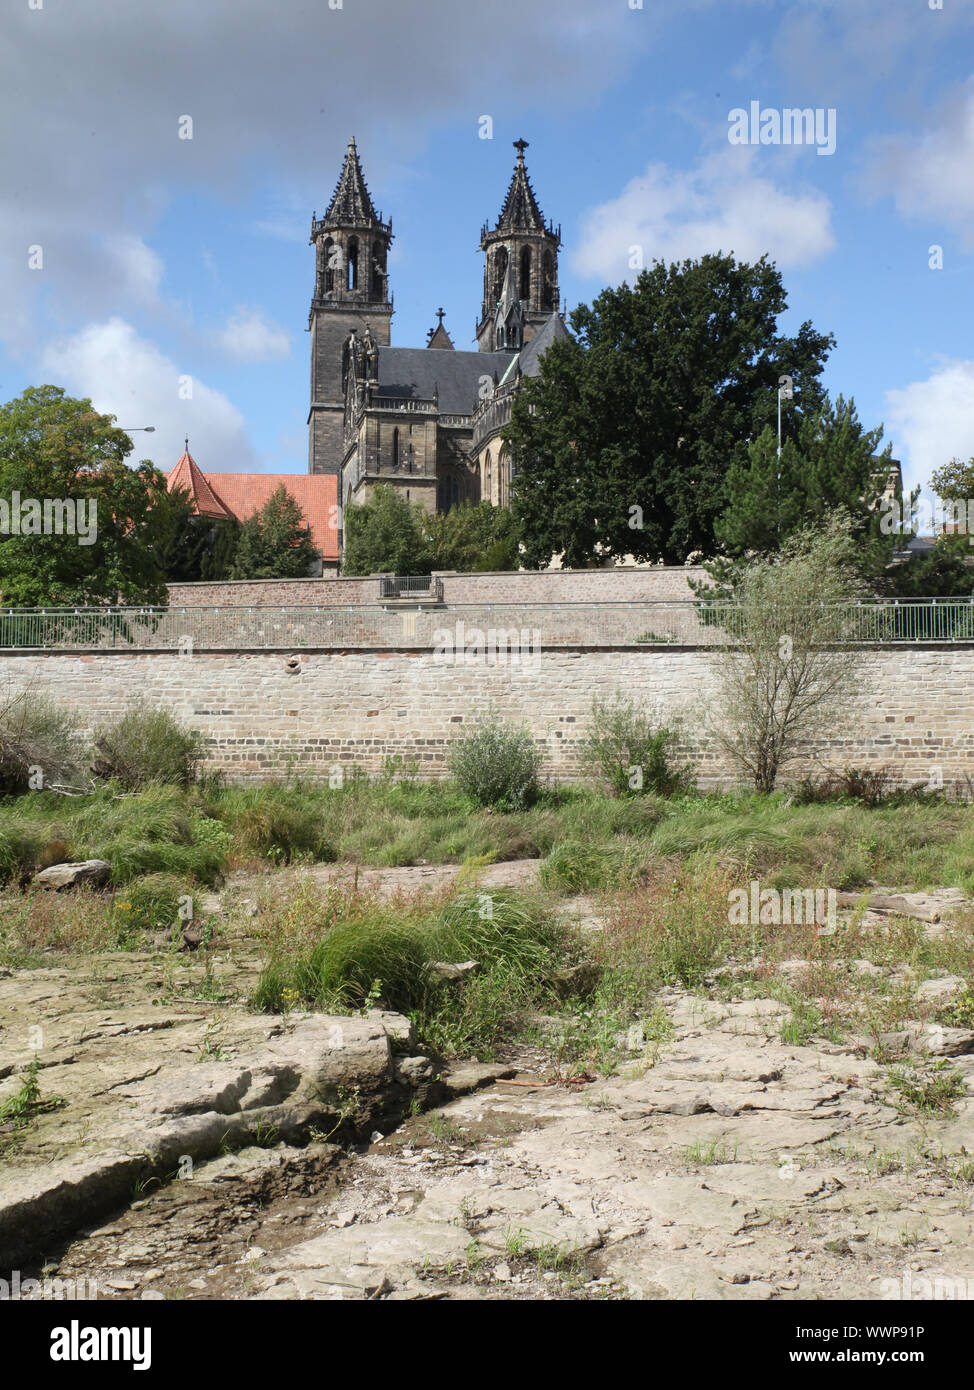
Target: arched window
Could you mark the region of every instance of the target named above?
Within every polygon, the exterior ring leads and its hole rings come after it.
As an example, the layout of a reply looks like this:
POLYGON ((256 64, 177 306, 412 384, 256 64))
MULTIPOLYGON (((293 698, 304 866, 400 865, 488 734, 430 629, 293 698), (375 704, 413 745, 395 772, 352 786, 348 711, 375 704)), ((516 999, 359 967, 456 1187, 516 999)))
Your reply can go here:
POLYGON ((383 250, 380 241, 375 241, 372 245, 372 283, 373 299, 384 299, 385 287, 385 269, 383 261, 383 250))
POLYGON ((545 309, 550 310, 555 309, 554 298, 554 286, 555 274, 554 257, 550 251, 546 251, 543 260, 543 281, 542 304, 545 309))
POLYGON ((348 258, 347 267, 347 276, 346 289, 353 290, 358 289, 359 277, 359 267, 358 263, 359 253, 359 243, 356 237, 349 238, 347 254, 348 258))
POLYGON ((323 290, 325 294, 333 293, 335 286, 335 266, 337 258, 337 249, 332 238, 327 238, 323 244, 322 252, 323 270, 323 290))
POLYGON ((520 298, 524 301, 529 301, 531 296, 531 249, 528 245, 522 249, 520 264, 520 298))
POLYGON ((498 327, 496 335, 496 348, 501 349, 505 348, 506 334, 506 330, 502 325, 498 327))
POLYGON ((498 457, 498 504, 503 507, 508 505, 509 499, 509 494, 507 470, 507 448, 502 445, 498 457))
POLYGON ((490 451, 487 452, 485 463, 485 496, 488 501, 492 500, 492 460, 490 451))
POLYGON ((494 259, 494 279, 493 300, 495 304, 500 301, 508 260, 508 253, 507 248, 502 246, 496 251, 494 259))
POLYGON ((400 445, 399 430, 397 426, 393 431, 392 448, 392 467, 397 470, 400 465, 400 445))

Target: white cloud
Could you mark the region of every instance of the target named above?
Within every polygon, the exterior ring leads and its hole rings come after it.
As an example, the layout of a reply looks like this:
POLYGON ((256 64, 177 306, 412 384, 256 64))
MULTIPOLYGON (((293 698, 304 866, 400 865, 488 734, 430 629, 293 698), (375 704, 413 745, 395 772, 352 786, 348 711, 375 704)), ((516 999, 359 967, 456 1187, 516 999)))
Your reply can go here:
POLYGON ((887 393, 889 419, 910 465, 904 471, 908 485, 928 484, 932 473, 956 457, 966 460, 974 455, 974 359, 945 362, 925 380, 913 382, 901 389, 891 389, 887 393))
POLYGON ((791 193, 754 171, 755 151, 738 147, 706 158, 694 170, 683 172, 652 162, 644 174, 632 179, 617 198, 588 210, 583 219, 579 246, 572 261, 579 274, 611 280, 634 279, 638 271, 630 265, 631 248, 640 247, 645 265, 658 258, 668 262, 719 251, 735 254, 739 260, 756 260, 765 252, 782 266, 802 266, 821 258, 836 245, 831 226, 831 204, 825 195, 815 190, 791 193))
POLYGON ((974 79, 962 92, 954 93, 942 109, 937 123, 922 135, 907 137, 889 137, 871 146, 871 181, 874 192, 890 192, 901 214, 927 220, 940 219, 957 231, 967 247, 974 244, 974 90, 974 79))
POLYGON ((194 458, 205 471, 257 471, 256 455, 248 439, 243 416, 225 395, 191 378, 192 399, 182 399, 191 370, 171 360, 123 319, 116 317, 87 327, 48 346, 40 357, 45 379, 65 387, 71 394, 90 398, 98 411, 115 415, 121 427, 156 426, 154 435, 135 434, 134 459, 149 455, 164 472, 169 470, 183 451, 183 436, 189 434, 194 458))
POLYGON ((233 314, 223 329, 215 335, 216 344, 223 353, 237 361, 254 363, 290 357, 291 350, 290 336, 285 330, 266 320, 259 310, 249 310, 241 308, 233 314))

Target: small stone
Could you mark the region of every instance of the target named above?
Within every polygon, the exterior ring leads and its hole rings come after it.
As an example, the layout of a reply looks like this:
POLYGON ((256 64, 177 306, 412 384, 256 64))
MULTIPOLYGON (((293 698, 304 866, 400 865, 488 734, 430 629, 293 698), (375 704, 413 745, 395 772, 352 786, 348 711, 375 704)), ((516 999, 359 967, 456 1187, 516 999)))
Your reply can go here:
POLYGON ((511 1271, 509 1266, 505 1261, 494 1267, 493 1274, 494 1278, 499 1281, 506 1282, 511 1280, 511 1271))

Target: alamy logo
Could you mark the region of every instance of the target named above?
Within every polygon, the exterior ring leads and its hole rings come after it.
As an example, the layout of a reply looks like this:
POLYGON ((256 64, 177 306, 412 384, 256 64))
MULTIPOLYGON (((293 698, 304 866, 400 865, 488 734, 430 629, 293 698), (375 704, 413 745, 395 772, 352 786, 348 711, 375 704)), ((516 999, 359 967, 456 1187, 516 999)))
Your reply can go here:
POLYGON ((75 535, 79 545, 89 546, 97 540, 97 499, 51 498, 40 500, 33 498, 22 498, 19 491, 13 491, 9 499, 0 497, 0 534, 10 536, 25 535, 75 535))
POLYGON ((39 1298, 43 1300, 97 1300, 97 1282, 84 1276, 76 1280, 44 1277, 22 1279, 20 1270, 11 1270, 9 1279, 0 1278, 0 1301, 20 1301, 26 1298, 39 1298))
POLYGON ((835 108, 762 108, 759 101, 753 99, 747 108, 733 108, 728 115, 729 128, 728 140, 733 145, 816 145, 818 155, 833 155, 836 148, 836 120, 837 112, 835 108))
POLYGON ((833 889, 784 889, 762 888, 759 880, 753 880, 747 889, 733 889, 729 894, 728 924, 733 925, 817 925, 826 935, 835 930, 837 912, 837 892, 833 889))
POLYGON ((458 666, 477 665, 497 665, 528 666, 536 663, 541 657, 541 635, 538 629, 485 629, 468 628, 459 620, 454 630, 438 629, 433 632, 433 659, 435 663, 458 666))
POLYGON ((73 1319, 68 1326, 61 1326, 51 1329, 50 1360, 80 1362, 124 1361, 131 1362, 134 1370, 148 1370, 151 1365, 151 1327, 125 1327, 83 1326, 73 1319))

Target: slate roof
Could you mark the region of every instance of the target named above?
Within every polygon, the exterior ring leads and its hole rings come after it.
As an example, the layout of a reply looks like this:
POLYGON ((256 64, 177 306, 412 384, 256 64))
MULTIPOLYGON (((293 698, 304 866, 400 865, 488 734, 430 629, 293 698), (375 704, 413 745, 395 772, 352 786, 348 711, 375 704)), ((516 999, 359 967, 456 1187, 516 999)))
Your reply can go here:
POLYGON ((478 401, 481 376, 502 378, 513 358, 513 354, 508 352, 444 351, 440 349, 382 347, 379 352, 378 371, 379 378, 378 397, 400 397, 430 400, 438 391, 438 408, 441 413, 471 415, 478 401))
POLYGON ((260 510, 282 483, 301 508, 308 523, 313 543, 326 562, 338 562, 338 536, 337 531, 338 497, 337 477, 331 475, 231 473, 202 473, 187 451, 181 458, 167 477, 168 488, 188 487, 200 515, 216 518, 234 517, 241 522, 260 510))
POLYGON ((518 371, 524 376, 534 377, 540 374, 540 358, 552 343, 569 339, 570 335, 558 311, 553 311, 549 317, 533 337, 520 351, 510 364, 501 381, 511 381, 518 371))

